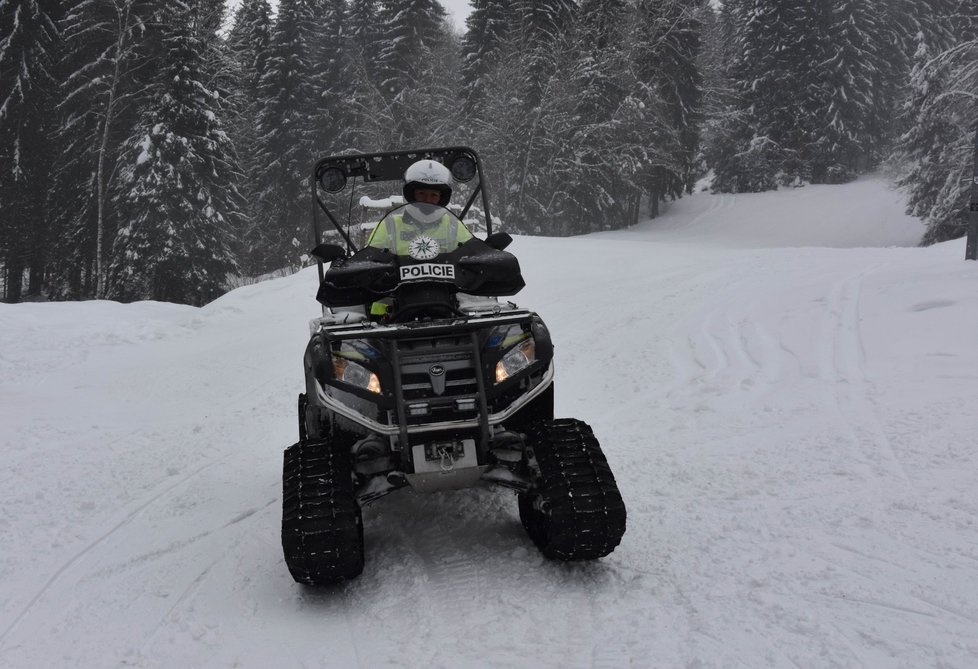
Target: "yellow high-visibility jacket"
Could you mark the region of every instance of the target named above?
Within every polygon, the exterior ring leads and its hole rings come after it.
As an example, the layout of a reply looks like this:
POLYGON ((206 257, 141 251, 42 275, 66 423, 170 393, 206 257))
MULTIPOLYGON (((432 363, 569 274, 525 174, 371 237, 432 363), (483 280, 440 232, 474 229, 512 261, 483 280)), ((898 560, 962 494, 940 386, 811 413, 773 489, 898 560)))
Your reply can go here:
POLYGON ((424 227, 409 219, 405 220, 403 213, 392 212, 379 222, 368 239, 367 245, 378 248, 386 248, 396 255, 408 255, 409 247, 414 240, 422 236, 431 238, 438 242, 440 248, 438 253, 453 252, 459 245, 474 237, 459 219, 446 212, 436 225, 424 227))

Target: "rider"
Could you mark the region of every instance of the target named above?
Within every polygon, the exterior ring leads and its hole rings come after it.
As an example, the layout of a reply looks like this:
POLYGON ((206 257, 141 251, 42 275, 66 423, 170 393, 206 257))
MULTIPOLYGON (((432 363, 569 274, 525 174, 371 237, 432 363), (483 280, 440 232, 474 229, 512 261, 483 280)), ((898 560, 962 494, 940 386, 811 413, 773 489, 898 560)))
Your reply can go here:
POLYGON ((449 204, 452 193, 452 175, 448 168, 438 161, 426 159, 414 163, 405 171, 403 193, 407 205, 387 214, 376 226, 367 242, 368 246, 388 249, 397 255, 412 255, 412 245, 416 249, 423 245, 423 255, 425 259, 444 252, 450 252, 473 236, 457 217, 443 208, 449 204))

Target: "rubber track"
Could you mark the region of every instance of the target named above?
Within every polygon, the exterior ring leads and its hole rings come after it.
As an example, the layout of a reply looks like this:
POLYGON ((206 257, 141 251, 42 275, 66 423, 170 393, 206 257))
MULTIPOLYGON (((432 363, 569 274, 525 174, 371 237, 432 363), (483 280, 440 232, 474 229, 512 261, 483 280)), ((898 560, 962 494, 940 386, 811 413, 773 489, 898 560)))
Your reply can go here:
POLYGON ((530 537, 547 558, 565 561, 596 559, 608 555, 618 546, 626 528, 626 509, 610 467, 590 426, 576 419, 560 419, 555 421, 538 423, 528 430, 528 441, 532 446, 539 475, 536 482, 537 490, 520 494, 520 516, 530 537))
POLYGON ((313 585, 329 584, 356 577, 362 572, 364 563, 362 516, 355 497, 351 465, 348 454, 331 447, 328 441, 301 441, 287 448, 284 455, 282 541, 286 562, 290 572, 297 582, 313 585))

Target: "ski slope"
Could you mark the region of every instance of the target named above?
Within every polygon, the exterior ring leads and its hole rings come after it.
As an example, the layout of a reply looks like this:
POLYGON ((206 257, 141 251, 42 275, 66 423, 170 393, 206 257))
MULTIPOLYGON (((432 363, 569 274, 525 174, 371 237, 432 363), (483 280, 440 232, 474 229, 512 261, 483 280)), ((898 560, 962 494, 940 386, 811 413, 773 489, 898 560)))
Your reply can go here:
POLYGON ((631 229, 568 239, 518 237, 510 249, 521 259, 528 286, 516 301, 541 313, 557 343, 557 413, 589 421, 603 445, 628 507, 628 529, 619 550, 595 564, 549 563, 538 554, 520 527, 513 493, 490 489, 422 496, 404 490, 364 509, 368 565, 359 580, 330 590, 310 591, 291 582, 279 543, 281 451, 296 439, 295 413, 308 320, 317 315, 315 270, 235 290, 203 308, 154 303, 120 304, 105 302, 0 305, 0 532, 0 668, 72 667, 312 667, 851 668, 975 668, 978 654, 978 263, 963 261, 963 241, 916 249, 921 224, 903 215, 900 197, 877 180, 738 197, 699 193, 669 206, 664 216, 631 229))

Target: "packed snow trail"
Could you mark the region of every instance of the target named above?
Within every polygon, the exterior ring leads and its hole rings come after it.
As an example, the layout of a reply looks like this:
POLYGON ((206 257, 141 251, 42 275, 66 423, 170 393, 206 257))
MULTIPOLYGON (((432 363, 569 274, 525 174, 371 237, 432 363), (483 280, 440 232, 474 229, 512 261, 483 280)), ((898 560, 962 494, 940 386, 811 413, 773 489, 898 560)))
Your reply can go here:
POLYGON ((899 200, 875 181, 843 187, 853 211, 834 203, 830 187, 746 197, 697 195, 675 204, 661 219, 627 230, 571 239, 517 238, 513 246, 529 284, 516 301, 540 312, 554 334, 557 362, 557 413, 590 421, 617 476, 629 513, 627 534, 612 556, 592 564, 554 564, 543 559, 521 530, 512 493, 488 489, 424 496, 401 491, 364 509, 368 565, 358 581, 320 592, 294 585, 284 566, 279 539, 282 450, 296 439, 295 397, 302 389, 301 357, 315 305, 315 270, 237 290, 201 309, 162 304, 89 303, 0 305, 0 439, 5 465, 0 480, 1 527, 7 542, 0 556, 0 666, 7 667, 734 667, 978 667, 978 409, 972 400, 978 387, 978 264, 962 262, 962 243, 912 249, 920 224, 899 217, 899 200), (863 226, 886 248, 843 248, 859 240, 863 226))

